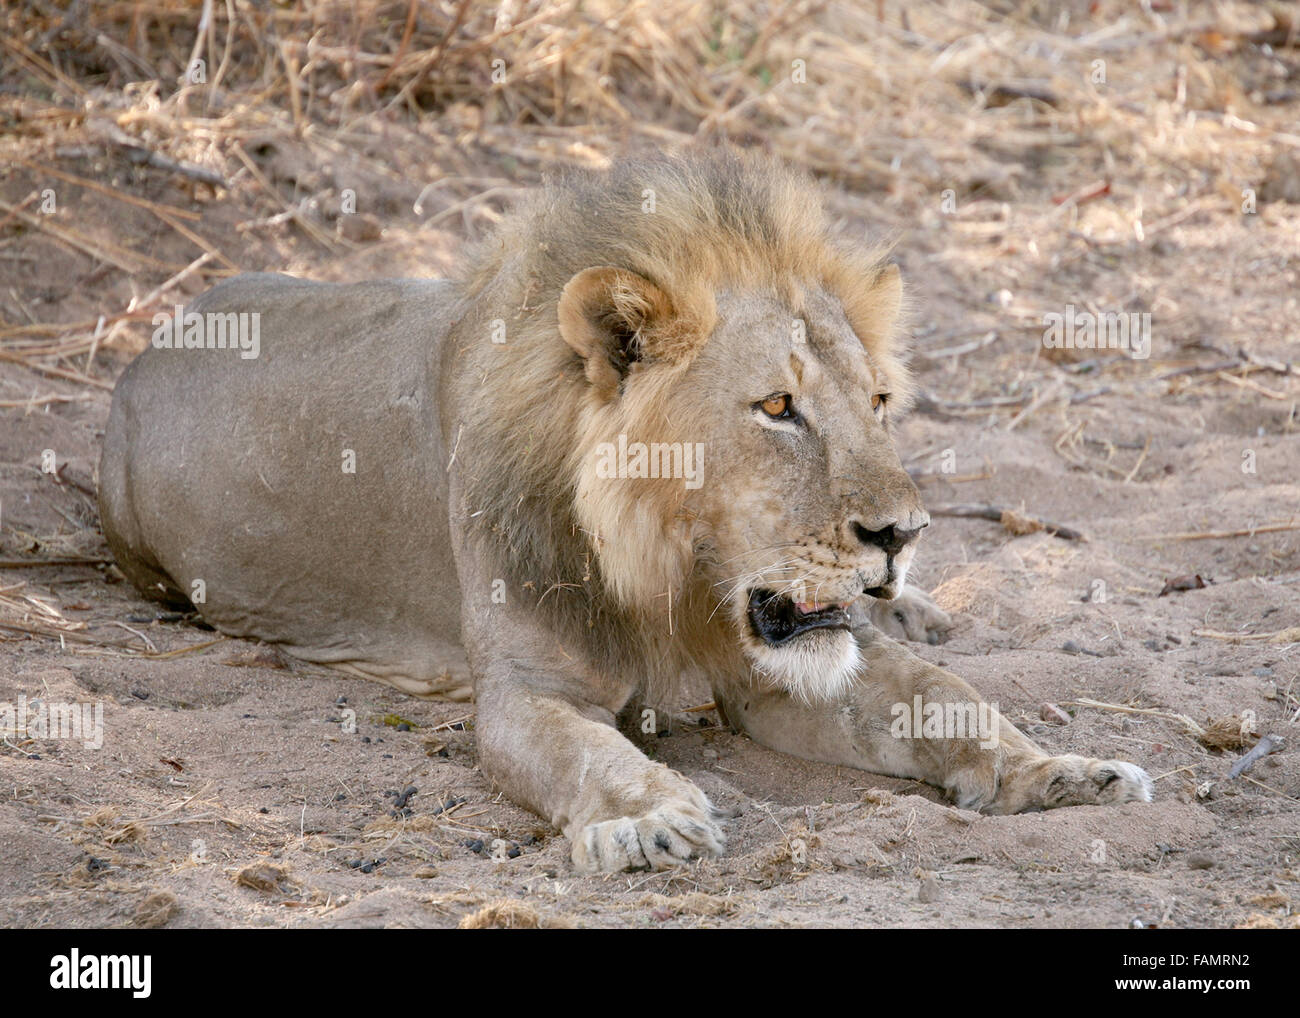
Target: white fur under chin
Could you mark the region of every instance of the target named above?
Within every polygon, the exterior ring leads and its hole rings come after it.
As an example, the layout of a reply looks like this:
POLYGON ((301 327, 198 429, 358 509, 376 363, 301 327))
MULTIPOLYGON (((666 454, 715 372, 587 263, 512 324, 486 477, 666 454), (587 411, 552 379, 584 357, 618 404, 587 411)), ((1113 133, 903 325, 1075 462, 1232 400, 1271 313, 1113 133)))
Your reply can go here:
POLYGON ((782 647, 764 646, 751 656, 754 665, 761 674, 785 688, 792 695, 808 703, 831 701, 847 693, 863 663, 857 642, 849 632, 839 631, 828 640, 826 633, 814 633, 815 639, 797 638, 782 647))

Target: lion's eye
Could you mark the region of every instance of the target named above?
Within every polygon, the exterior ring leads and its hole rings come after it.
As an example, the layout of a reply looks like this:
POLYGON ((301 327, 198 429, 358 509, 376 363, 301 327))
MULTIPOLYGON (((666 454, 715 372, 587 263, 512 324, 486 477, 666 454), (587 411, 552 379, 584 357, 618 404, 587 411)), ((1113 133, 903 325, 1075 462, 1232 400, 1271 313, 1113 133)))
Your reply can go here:
POLYGON ((764 413, 775 419, 788 419, 793 416, 792 412, 791 397, 787 394, 778 394, 769 397, 760 402, 760 406, 764 413))
POLYGON ((887 401, 889 397, 889 393, 878 393, 871 396, 871 407, 873 411, 878 417, 882 415, 887 401))

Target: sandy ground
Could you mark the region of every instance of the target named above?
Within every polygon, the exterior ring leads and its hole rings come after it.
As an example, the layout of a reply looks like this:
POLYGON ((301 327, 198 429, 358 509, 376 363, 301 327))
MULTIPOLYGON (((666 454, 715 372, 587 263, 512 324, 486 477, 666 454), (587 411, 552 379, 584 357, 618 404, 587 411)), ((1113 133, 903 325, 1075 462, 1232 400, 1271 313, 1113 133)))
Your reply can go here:
MULTIPOLYGON (((1109 198, 1058 215, 1051 185, 1026 177, 1007 200, 964 200, 957 214, 827 185, 845 222, 891 235, 914 300, 915 364, 925 399, 900 430, 900 449, 931 507, 991 503, 1081 530, 1083 542, 938 513, 922 544, 915 577, 957 620, 949 642, 915 649, 965 678, 1048 750, 1134 760, 1156 777, 1155 803, 995 818, 952 809, 928 786, 785 758, 720 728, 715 713, 690 714, 644 746, 741 814, 727 824, 728 855, 674 872, 576 877, 563 838, 530 813, 498 798, 476 766, 473 705, 422 702, 157 613, 103 563, 17 568, 14 559, 106 555, 91 494, 111 383, 147 334, 141 325, 75 365, 99 385, 0 360, 0 701, 102 704, 103 746, 9 735, 0 745, 0 924, 7 926, 564 926, 1173 927, 1296 926, 1300 884, 1300 642, 1289 628, 1300 626, 1300 376, 1266 365, 1296 359, 1300 206, 1276 198, 1249 215, 1207 205, 1141 239, 1129 237, 1109 198), (1041 314, 1087 303, 1153 312, 1151 359, 1043 350, 1041 314), (1229 779, 1242 747, 1208 748, 1196 731, 1226 717, 1218 727, 1289 737, 1291 746, 1229 779), (1066 710, 1067 725, 1043 721, 1045 702, 1066 710), (60 474, 41 472, 44 450, 52 450, 60 474)), ((60 158, 59 169, 198 214, 195 227, 247 269, 280 269, 326 279, 444 272, 460 243, 457 235, 401 224, 330 254, 312 246, 293 226, 236 231, 265 209, 244 189, 219 200, 107 148, 60 158)), ((38 230, 3 234, 0 297, 10 321, 92 321, 168 276, 130 277, 38 230)), ((142 207, 63 181, 58 195, 93 236, 124 241, 166 266, 188 265, 196 250, 142 207)), ((13 165, 0 178, 0 198, 14 204, 48 181, 39 168, 13 165)), ((1147 170, 1113 166, 1112 196, 1141 192, 1147 170)), ((284 152, 256 155, 272 183, 284 152)))

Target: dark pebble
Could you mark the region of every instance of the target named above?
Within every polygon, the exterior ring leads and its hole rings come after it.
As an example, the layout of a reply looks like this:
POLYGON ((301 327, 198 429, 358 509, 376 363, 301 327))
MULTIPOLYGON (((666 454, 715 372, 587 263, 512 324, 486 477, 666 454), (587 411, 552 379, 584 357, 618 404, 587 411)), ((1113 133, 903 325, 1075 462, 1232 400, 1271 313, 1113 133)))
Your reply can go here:
POLYGON ((484 842, 480 839, 471 839, 463 842, 464 846, 477 854, 481 854, 484 850, 484 842))

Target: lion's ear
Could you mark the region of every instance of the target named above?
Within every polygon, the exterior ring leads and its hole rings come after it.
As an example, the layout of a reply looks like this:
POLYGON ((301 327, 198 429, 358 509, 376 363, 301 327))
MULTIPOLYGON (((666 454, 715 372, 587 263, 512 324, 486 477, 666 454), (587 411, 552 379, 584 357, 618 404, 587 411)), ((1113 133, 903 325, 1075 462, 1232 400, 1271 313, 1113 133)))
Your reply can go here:
POLYGON ((634 363, 650 355, 648 344, 658 327, 671 320, 673 313, 672 302, 660 288, 636 273, 612 267, 593 267, 578 273, 565 285, 558 304, 559 329, 564 341, 584 360, 586 377, 604 395, 612 397, 634 363))

